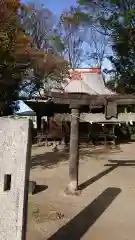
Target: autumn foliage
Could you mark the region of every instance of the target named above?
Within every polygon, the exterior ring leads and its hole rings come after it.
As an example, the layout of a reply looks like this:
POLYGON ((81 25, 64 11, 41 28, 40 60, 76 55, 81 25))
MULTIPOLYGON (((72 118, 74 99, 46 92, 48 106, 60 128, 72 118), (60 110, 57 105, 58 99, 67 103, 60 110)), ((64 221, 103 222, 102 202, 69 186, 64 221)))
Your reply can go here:
POLYGON ((0 0, 0 94, 1 106, 0 111, 1 109, 1 115, 5 115, 7 110, 17 95, 18 90, 21 82, 23 78, 23 74, 30 65, 31 59, 34 53, 35 55, 35 51, 31 45, 31 41, 28 36, 25 35, 24 31, 21 26, 19 15, 19 11, 21 7, 20 0, 0 0))
POLYGON ((27 7, 21 4, 20 0, 0 0, 0 115, 7 114, 7 110, 12 103, 16 99, 21 84, 22 84, 27 69, 34 69, 35 74, 37 71, 39 76, 43 77, 46 72, 54 72, 61 71, 65 65, 65 61, 59 57, 49 53, 42 51, 35 46, 32 41, 31 37, 26 34, 21 22, 21 18, 20 15, 21 11, 31 11, 27 7))

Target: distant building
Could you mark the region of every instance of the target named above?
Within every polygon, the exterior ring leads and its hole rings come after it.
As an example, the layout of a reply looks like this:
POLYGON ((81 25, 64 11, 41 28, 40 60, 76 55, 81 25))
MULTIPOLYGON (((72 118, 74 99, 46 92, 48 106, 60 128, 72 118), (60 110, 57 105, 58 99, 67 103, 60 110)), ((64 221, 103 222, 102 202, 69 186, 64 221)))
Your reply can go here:
POLYGON ((70 70, 70 77, 65 80, 65 84, 62 84, 62 87, 60 88, 53 89, 52 91, 68 92, 73 93, 85 93, 91 95, 112 95, 116 93, 108 89, 105 85, 103 77, 100 69, 98 68, 77 68, 79 69, 70 70))

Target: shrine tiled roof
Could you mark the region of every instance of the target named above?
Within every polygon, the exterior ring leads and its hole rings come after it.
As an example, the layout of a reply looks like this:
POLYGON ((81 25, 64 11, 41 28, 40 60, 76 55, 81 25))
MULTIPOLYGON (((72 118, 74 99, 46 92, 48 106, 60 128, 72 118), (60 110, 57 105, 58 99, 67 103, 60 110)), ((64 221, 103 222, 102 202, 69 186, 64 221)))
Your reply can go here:
POLYGON ((76 70, 72 71, 71 70, 70 77, 67 81, 67 84, 64 89, 65 92, 80 93, 84 93, 98 95, 111 95, 116 94, 107 88, 106 87, 100 69, 74 69, 76 70))

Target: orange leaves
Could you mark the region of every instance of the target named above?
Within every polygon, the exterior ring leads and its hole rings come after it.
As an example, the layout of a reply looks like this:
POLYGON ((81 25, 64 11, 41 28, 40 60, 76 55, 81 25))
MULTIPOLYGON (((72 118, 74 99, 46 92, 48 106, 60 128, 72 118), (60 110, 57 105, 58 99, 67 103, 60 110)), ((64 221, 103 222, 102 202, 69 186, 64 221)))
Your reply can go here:
POLYGON ((21 4, 20 5, 20 0, 0 0, 0 25, 2 25, 4 21, 10 20, 9 18, 13 16, 11 15, 16 15, 18 14, 18 10, 21 4))
POLYGON ((30 38, 24 32, 21 25, 18 11, 19 11, 21 5, 20 4, 20 0, 0 0, 0 27, 0 52, 4 54, 4 56, 6 51, 8 58, 9 54, 14 60, 15 61, 30 61, 31 55, 33 54, 32 52, 32 42, 30 38))
POLYGON ((17 87, 21 83, 25 74, 29 68, 33 70, 36 77, 37 75, 40 82, 47 75, 53 75, 56 80, 56 75, 61 77, 63 73, 67 71, 67 62, 62 58, 55 54, 51 52, 38 49, 33 40, 32 37, 28 36, 23 28, 24 27, 21 23, 22 18, 21 11, 31 11, 31 9, 24 5, 21 5, 19 0, 0 0, 0 56, 1 68, 3 72, 2 75, 2 79, 8 83, 12 82, 17 81, 17 87), (5 65, 6 62, 6 67, 5 65))
POLYGON ((57 74, 57 73, 62 71, 64 68, 65 66, 66 68, 67 63, 63 58, 57 55, 50 53, 48 53, 44 61, 44 66, 46 71, 49 72, 53 72, 57 74))
POLYGON ((33 62, 33 65, 34 63, 36 73, 38 73, 41 77, 41 78, 46 76, 50 77, 54 76, 55 80, 56 81, 57 81, 57 77, 62 77, 62 75, 65 75, 68 71, 68 66, 67 61, 66 61, 62 58, 57 55, 54 54, 49 52, 50 53, 46 52, 47 53, 39 51, 38 54, 36 51, 36 57, 33 62))
POLYGON ((1 66, 3 66, 3 80, 7 75, 8 77, 7 78, 11 79, 17 74, 15 73, 19 73, 20 76, 20 81, 22 73, 27 69, 25 67, 19 72, 19 68, 14 69, 14 66, 18 66, 18 64, 24 66, 25 63, 26 65, 30 62, 29 50, 31 47, 31 41, 27 35, 26 36, 21 26, 19 15, 19 13, 20 1, 18 0, 0 0, 0 58, 1 66), (6 71, 4 70, 5 66, 5 61, 6 63, 6 71))
POLYGON ((6 3, 8 8, 15 10, 19 10, 18 9, 20 6, 21 5, 20 0, 5 0, 6 3))

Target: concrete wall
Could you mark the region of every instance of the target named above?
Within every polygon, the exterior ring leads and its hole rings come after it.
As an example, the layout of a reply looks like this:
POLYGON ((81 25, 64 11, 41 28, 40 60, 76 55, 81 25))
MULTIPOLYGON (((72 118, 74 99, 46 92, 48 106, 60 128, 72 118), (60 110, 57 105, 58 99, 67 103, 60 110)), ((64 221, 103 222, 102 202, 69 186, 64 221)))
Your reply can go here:
POLYGON ((0 118, 0 240, 25 240, 26 226, 27 200, 28 194, 29 173, 30 167, 30 152, 31 148, 30 137, 30 121, 26 119, 16 119, 0 118))

